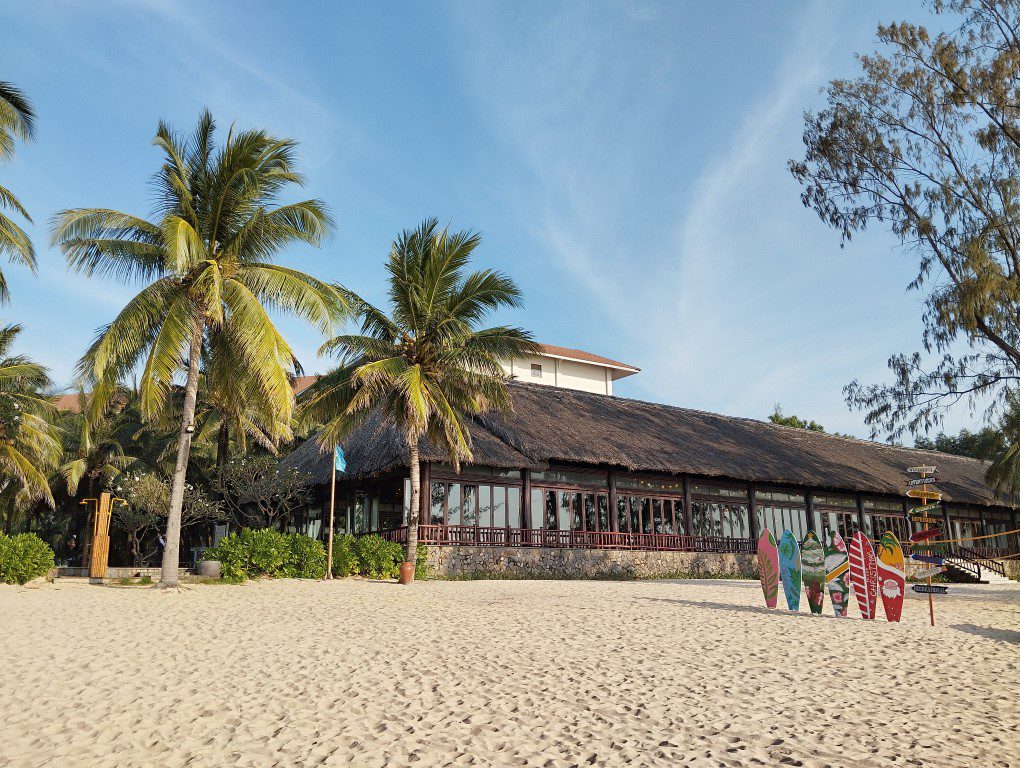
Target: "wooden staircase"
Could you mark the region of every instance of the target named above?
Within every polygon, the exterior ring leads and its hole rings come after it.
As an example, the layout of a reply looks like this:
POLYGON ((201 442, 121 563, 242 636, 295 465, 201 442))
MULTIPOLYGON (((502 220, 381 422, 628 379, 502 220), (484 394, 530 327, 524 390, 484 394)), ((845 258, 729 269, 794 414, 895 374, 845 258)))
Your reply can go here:
POLYGON ((978 583, 984 583, 1009 581, 1005 575, 1005 568, 1003 564, 995 560, 983 556, 971 549, 965 547, 955 546, 943 556, 944 563, 958 575, 974 579, 978 583))

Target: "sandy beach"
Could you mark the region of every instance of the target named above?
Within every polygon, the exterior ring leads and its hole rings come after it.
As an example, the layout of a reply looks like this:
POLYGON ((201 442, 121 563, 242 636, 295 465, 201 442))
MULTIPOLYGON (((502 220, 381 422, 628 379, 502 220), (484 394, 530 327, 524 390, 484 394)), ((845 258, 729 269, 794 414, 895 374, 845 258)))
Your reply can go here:
POLYGON ((37 588, 0 587, 0 635, 2 639, 0 761, 3 766, 357 766, 448 765, 567 766, 746 766, 750 765, 982 767, 1020 765, 1017 652, 1020 642, 1020 585, 953 586, 937 603, 938 628, 927 626, 927 600, 910 593, 902 625, 765 610, 757 583, 714 581, 662 582, 428 582, 405 588, 367 580, 326 583, 283 581, 230 586, 200 585, 169 594, 138 587, 100 587, 66 581, 37 588))

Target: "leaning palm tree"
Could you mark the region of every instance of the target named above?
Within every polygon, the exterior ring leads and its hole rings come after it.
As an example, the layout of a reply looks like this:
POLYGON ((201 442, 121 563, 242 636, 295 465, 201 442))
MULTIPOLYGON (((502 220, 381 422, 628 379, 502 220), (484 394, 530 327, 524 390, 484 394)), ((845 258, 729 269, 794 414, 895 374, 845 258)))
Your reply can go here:
POLYGON ((55 415, 55 408, 51 398, 43 393, 50 388, 50 380, 45 368, 23 355, 11 355, 11 348, 22 328, 17 324, 0 328, 0 490, 9 511, 5 527, 10 528, 14 510, 40 500, 52 508, 54 501, 46 474, 58 465, 62 452, 60 437, 52 421, 55 415))
MULTIPOLYGON (((14 154, 16 140, 31 141, 35 134, 34 112, 29 101, 20 90, 10 83, 0 80, 0 160, 11 159, 14 154)), ((31 223, 31 217, 18 199, 9 189, 0 184, 0 254, 6 257, 13 263, 20 263, 35 273, 37 268, 34 248, 26 232, 2 211, 10 210, 31 223)), ((9 290, 4 275, 0 271, 0 303, 9 302, 9 290)))
POLYGON ((324 424, 318 440, 325 449, 336 445, 374 410, 398 428, 406 441, 411 491, 407 551, 401 581, 411 581, 416 557, 420 499, 420 450, 423 437, 445 452, 455 467, 472 458, 468 419, 489 409, 511 410, 511 403, 502 362, 538 351, 528 331, 506 326, 476 329, 487 313, 504 306, 517 307, 522 302, 519 288, 507 275, 491 270, 467 272, 468 261, 481 238, 473 232, 448 233, 433 218, 412 231, 405 231, 394 243, 388 259, 390 317, 357 296, 351 296, 362 318, 361 335, 340 335, 326 342, 320 351, 338 354, 341 365, 312 385, 306 395, 303 416, 310 421, 324 424))
POLYGON ((175 468, 172 479, 161 586, 177 586, 182 505, 196 410, 203 348, 214 333, 234 352, 240 371, 234 380, 240 398, 272 406, 278 424, 290 425, 294 399, 290 381, 297 360, 266 310, 282 311, 308 320, 329 336, 347 308, 344 293, 299 271, 272 263, 279 250, 296 243, 320 244, 332 226, 326 207, 316 199, 280 205, 279 195, 304 182, 294 170, 295 143, 258 130, 229 132, 223 145, 217 147, 213 117, 205 111, 188 139, 160 123, 154 141, 165 157, 155 180, 157 203, 153 220, 102 208, 65 210, 55 217, 52 240, 61 247, 71 268, 81 273, 149 282, 108 326, 104 327, 79 363, 79 376, 92 387, 89 417, 99 418, 119 384, 139 365, 143 366, 139 387, 141 414, 146 421, 158 421, 171 403, 175 377, 184 372, 184 383, 175 468))

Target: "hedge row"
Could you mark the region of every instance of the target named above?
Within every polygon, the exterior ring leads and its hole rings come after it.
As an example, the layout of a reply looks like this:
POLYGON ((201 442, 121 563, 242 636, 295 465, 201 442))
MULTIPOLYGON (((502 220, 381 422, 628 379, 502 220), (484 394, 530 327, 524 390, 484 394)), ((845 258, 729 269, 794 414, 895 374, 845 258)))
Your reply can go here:
MULTIPOLYGON (((334 537, 334 544, 332 570, 334 577, 341 578, 354 575, 359 575, 371 578, 397 578, 405 556, 405 546, 389 541, 378 535, 366 535, 358 537, 348 534, 334 537)), ((426 577, 426 548, 422 545, 418 545, 415 578, 422 579, 426 577)))
POLYGON ((0 532, 0 582, 10 584, 24 584, 32 580, 46 575, 55 565, 54 551, 35 534, 29 533, 8 536, 0 532))
MULTIPOLYGON (((204 551, 203 560, 218 560, 221 564, 221 576, 227 580, 242 580, 250 578, 301 578, 318 579, 324 577, 326 570, 326 553, 322 542, 301 534, 284 534, 272 529, 252 530, 246 529, 222 539, 218 544, 204 551)), ((376 535, 361 536, 341 535, 334 538, 333 575, 339 578, 360 574, 371 578, 397 578, 406 548, 376 535)), ((416 567, 416 578, 424 578, 426 574, 426 548, 419 545, 416 567)))
POLYGON ((321 542, 304 535, 295 533, 287 534, 271 529, 255 530, 245 529, 238 533, 233 533, 225 537, 216 545, 204 551, 203 560, 218 560, 221 564, 221 576, 228 580, 240 580, 263 577, 276 578, 296 578, 319 579, 324 577, 326 569, 326 552, 321 542))

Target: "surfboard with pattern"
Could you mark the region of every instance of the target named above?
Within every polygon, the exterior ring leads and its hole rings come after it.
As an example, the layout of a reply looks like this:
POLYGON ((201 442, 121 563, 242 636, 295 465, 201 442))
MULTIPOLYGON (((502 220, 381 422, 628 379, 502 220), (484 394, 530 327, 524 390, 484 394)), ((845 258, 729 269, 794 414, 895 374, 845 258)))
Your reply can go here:
POLYGON ((778 600, 779 568, 778 549, 773 534, 766 528, 758 539, 757 548, 761 584, 767 608, 776 608, 778 600))
POLYGON ((874 619, 877 605, 878 580, 876 558, 870 542, 862 532, 857 532, 852 539, 848 549, 848 554, 850 581, 852 589, 863 618, 869 620, 874 619))
POLYGON ((808 531, 801 545, 802 580, 811 613, 816 614, 822 614, 824 598, 826 573, 824 548, 815 531, 808 531))
POLYGON ((890 531, 885 531, 879 540, 877 566, 878 590, 888 622, 899 622, 903 605, 905 590, 905 560, 901 546, 895 535, 890 531))
POLYGON ((830 531, 828 535, 825 550, 825 580, 830 599, 835 615, 841 617, 846 617, 847 613, 849 594, 849 567, 847 549, 844 541, 838 531, 830 531))
POLYGON ((802 575, 800 546, 791 530, 784 530, 779 543, 779 572, 788 609, 792 611, 799 611, 802 575))

